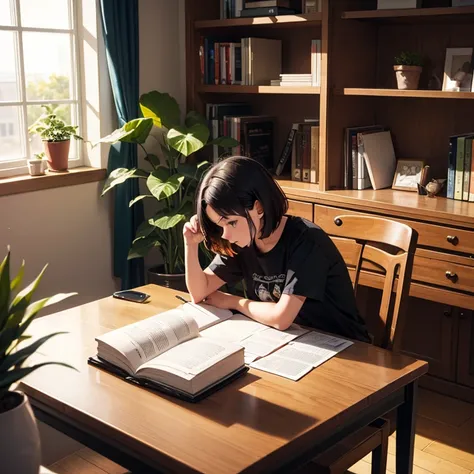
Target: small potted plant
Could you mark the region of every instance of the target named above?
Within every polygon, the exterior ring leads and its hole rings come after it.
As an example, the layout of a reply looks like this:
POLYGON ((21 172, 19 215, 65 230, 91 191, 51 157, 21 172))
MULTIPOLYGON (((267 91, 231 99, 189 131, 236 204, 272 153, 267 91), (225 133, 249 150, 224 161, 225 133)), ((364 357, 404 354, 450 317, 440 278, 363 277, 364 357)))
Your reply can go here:
POLYGON ((44 175, 45 173, 45 167, 44 169, 45 162, 46 161, 42 159, 45 157, 45 152, 40 152, 42 153, 38 153, 34 154, 34 158, 28 160, 28 166, 29 174, 32 176, 37 176, 44 175))
POLYGON ((14 293, 21 284, 24 273, 24 262, 15 278, 10 279, 10 250, 0 265, 0 448, 1 472, 10 473, 35 474, 39 472, 41 455, 39 434, 34 416, 26 394, 19 391, 12 390, 12 385, 40 367, 51 364, 57 364, 72 368, 67 364, 56 362, 45 362, 26 364, 30 356, 44 343, 52 337, 62 333, 58 332, 43 336, 30 343, 26 342, 31 337, 26 334, 26 330, 42 308, 61 301, 76 293, 62 294, 32 302, 33 295, 37 288, 46 268, 46 266, 33 282, 15 295, 14 293))
POLYGON ((395 65, 393 66, 396 76, 398 89, 403 90, 414 90, 418 89, 419 80, 422 69, 423 61, 421 55, 416 52, 402 52, 394 58, 395 65))
POLYGON ((41 138, 43 142, 45 153, 47 157, 48 166, 51 171, 64 171, 68 169, 68 162, 71 137, 82 140, 82 138, 77 133, 77 126, 68 125, 56 114, 51 106, 44 105, 42 106, 47 111, 42 115, 29 127, 28 132, 31 134, 38 134, 41 138))

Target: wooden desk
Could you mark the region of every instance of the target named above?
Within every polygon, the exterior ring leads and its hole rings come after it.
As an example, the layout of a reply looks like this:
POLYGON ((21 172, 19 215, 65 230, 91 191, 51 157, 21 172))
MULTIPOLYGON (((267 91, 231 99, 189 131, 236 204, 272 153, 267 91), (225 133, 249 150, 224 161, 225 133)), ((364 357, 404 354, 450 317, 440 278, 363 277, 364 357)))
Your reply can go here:
POLYGON ((142 305, 108 298, 39 319, 32 324, 30 332, 35 338, 54 331, 69 331, 67 335, 57 336, 46 343, 35 357, 40 360, 63 360, 76 367, 78 372, 58 366, 47 366, 31 374, 19 386, 28 395, 38 418, 135 472, 204 472, 208 473, 263 472, 286 472, 305 463, 350 432, 367 424, 390 410, 398 407, 397 472, 405 474, 412 472, 416 380, 427 371, 427 363, 402 355, 396 355, 364 343, 356 343, 297 382, 252 369, 247 375, 197 404, 186 403, 136 387, 87 364, 87 357, 95 353, 95 336, 178 305, 174 291, 150 285, 140 289, 152 295, 150 303, 142 305))

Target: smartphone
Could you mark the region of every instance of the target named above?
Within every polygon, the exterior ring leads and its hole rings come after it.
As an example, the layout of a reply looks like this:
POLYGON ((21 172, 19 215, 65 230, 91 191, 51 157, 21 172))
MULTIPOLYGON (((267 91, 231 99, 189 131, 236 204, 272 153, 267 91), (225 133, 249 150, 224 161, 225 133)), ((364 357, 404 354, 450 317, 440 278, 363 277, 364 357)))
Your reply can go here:
POLYGON ((123 291, 118 291, 113 293, 113 297, 115 298, 122 299, 134 302, 141 303, 145 302, 150 296, 150 295, 145 293, 133 290, 121 290, 123 291))

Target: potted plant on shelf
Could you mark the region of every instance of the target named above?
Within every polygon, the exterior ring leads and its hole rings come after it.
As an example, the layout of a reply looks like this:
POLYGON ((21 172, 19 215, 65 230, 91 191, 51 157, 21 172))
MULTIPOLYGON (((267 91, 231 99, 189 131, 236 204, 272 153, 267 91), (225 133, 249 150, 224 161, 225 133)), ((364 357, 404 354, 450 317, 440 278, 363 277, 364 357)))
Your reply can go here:
POLYGON ((32 298, 44 273, 46 266, 34 281, 14 296, 14 292, 21 284, 24 272, 24 262, 14 280, 10 280, 10 250, 6 256, 0 266, 0 457, 2 465, 2 471, 14 473, 31 474, 38 474, 40 465, 40 439, 35 419, 26 395, 19 391, 11 390, 12 385, 18 382, 24 377, 40 367, 50 364, 57 364, 72 368, 66 364, 58 362, 43 362, 28 366, 25 365, 29 357, 45 342, 52 337, 62 333, 58 332, 44 336, 29 344, 25 342, 30 336, 26 335, 26 330, 42 308, 60 301, 76 293, 61 294, 48 298, 41 299, 32 303, 32 298))
POLYGON ((422 69, 423 61, 421 55, 416 52, 402 52, 394 58, 395 65, 393 66, 396 76, 398 89, 403 90, 417 90, 422 69))
POLYGON ((238 145, 237 141, 229 137, 221 137, 209 141, 210 134, 206 119, 196 111, 190 111, 181 124, 181 113, 177 101, 167 93, 153 91, 140 96, 140 108, 144 117, 132 120, 106 137, 102 138, 99 142, 112 144, 119 141, 137 144, 144 151, 148 169, 132 168, 119 168, 111 172, 103 188, 102 195, 128 179, 137 178, 145 181, 148 194, 141 195, 130 201, 130 206, 143 199, 155 199, 158 203, 158 211, 140 225, 128 255, 129 259, 143 257, 153 248, 159 247, 163 258, 163 264, 148 270, 148 282, 186 291, 184 272, 184 244, 182 236, 182 226, 194 213, 194 196, 200 179, 203 173, 210 165, 207 161, 197 162, 194 154, 206 146, 215 145, 230 148, 238 145), (154 126, 163 129, 161 148, 163 159, 147 151, 144 144, 154 126))
POLYGON ((47 157, 48 166, 51 171, 64 171, 68 169, 68 162, 71 137, 82 140, 81 136, 77 135, 77 130, 78 126, 67 125, 54 111, 53 107, 46 105, 41 105, 47 111, 42 115, 29 127, 28 132, 31 134, 38 134, 41 138, 43 142, 45 153, 47 157))
POLYGON ((45 170, 44 166, 46 162, 42 159, 45 157, 45 153, 43 151, 42 153, 38 153, 34 154, 34 158, 28 160, 28 166, 29 174, 32 176, 38 176, 43 175, 45 174, 45 170))

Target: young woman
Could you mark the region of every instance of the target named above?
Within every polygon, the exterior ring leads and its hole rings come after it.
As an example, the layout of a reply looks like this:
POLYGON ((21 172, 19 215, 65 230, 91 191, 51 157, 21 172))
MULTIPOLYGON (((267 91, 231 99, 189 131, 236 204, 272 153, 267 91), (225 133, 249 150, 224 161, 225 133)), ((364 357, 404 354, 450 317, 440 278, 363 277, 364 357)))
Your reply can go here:
POLYGON ((186 281, 189 292, 194 302, 204 301, 217 307, 235 310, 257 321, 284 331, 295 321, 305 325, 358 340, 370 341, 363 319, 358 312, 351 282, 344 260, 331 240, 321 228, 302 218, 285 215, 288 209, 287 199, 268 171, 255 160, 236 156, 227 159, 212 167, 203 178, 197 193, 197 213, 184 227, 186 281), (217 291, 224 283, 234 283, 245 279, 248 299, 217 291), (204 240, 208 248, 216 254, 210 265, 203 271, 198 261, 198 244, 204 240))

